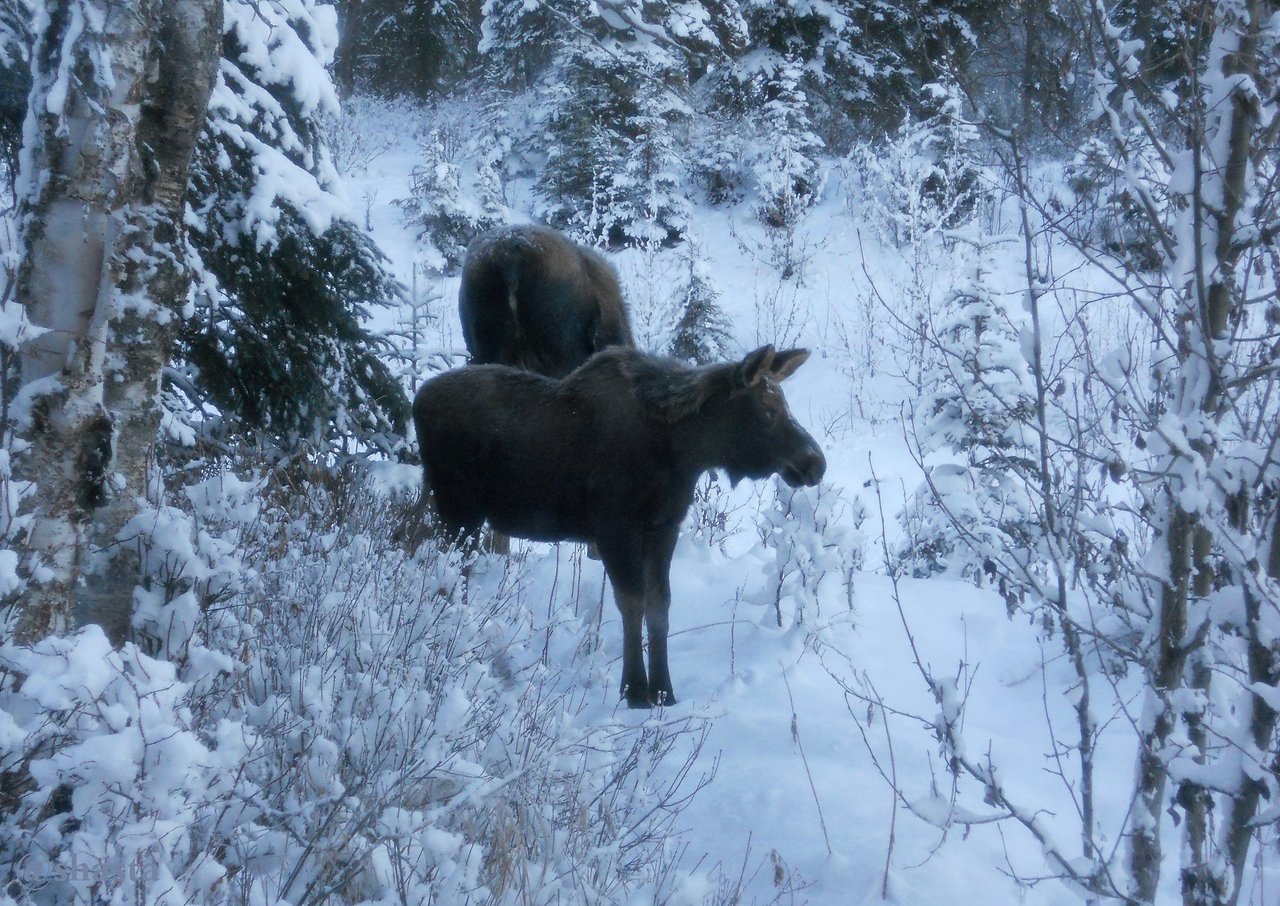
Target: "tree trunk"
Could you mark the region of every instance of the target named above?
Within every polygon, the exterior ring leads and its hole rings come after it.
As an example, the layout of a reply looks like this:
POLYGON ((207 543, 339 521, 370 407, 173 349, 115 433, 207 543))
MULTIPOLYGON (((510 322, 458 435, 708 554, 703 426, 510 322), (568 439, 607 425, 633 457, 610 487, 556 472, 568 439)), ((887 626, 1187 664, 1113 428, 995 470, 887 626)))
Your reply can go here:
MULTIPOLYGON (((1246 581, 1244 587, 1248 668, 1248 677, 1251 684, 1274 687, 1280 684, 1280 650, 1265 628, 1264 608, 1276 608, 1275 593, 1280 587, 1280 510, 1271 521, 1269 545, 1260 545, 1266 552, 1267 563, 1261 568, 1257 583, 1246 581)), ((1222 837, 1222 848, 1231 877, 1216 901, 1223 906, 1235 906, 1240 901, 1250 845, 1257 830, 1253 824, 1259 806, 1267 795, 1266 783, 1251 771, 1241 770, 1239 789, 1225 798, 1222 837)), ((1251 691, 1240 720, 1248 729, 1248 740, 1253 746, 1242 753, 1242 758, 1250 760, 1263 771, 1276 771, 1278 758, 1272 750, 1272 741, 1277 725, 1277 713, 1260 694, 1251 691)))
POLYGON ((159 419, 158 384, 190 288, 183 247, 183 209, 189 159, 204 118, 221 54, 221 0, 143 0, 129 5, 97 0, 49 4, 37 21, 27 133, 34 140, 23 152, 21 177, 23 258, 16 285, 33 323, 52 330, 23 346, 22 388, 16 413, 27 448, 19 463, 22 478, 35 483, 25 562, 31 581, 19 620, 19 638, 31 639, 81 623, 98 622, 117 643, 127 635, 137 570, 117 536, 147 492, 159 419))
MULTIPOLYGON (((1178 337, 1176 387, 1168 408, 1186 433, 1189 451, 1171 450, 1160 503, 1168 516, 1162 527, 1166 561, 1151 659, 1147 664, 1148 706, 1139 759, 1139 799, 1142 807, 1133 834, 1131 858, 1136 900, 1154 902, 1161 858, 1159 831, 1168 774, 1164 748, 1179 721, 1199 753, 1192 758, 1203 763, 1208 741, 1201 714, 1175 709, 1171 695, 1188 682, 1187 669, 1191 665, 1190 685, 1207 699, 1212 672, 1201 659, 1205 627, 1189 625, 1189 604, 1208 595, 1213 587, 1212 539, 1209 520, 1218 514, 1205 509, 1188 509, 1182 502, 1189 475, 1202 482, 1221 451, 1221 425, 1230 403, 1222 379, 1230 352, 1232 316, 1241 304, 1236 275, 1241 248, 1236 242, 1246 198, 1245 182, 1258 120, 1255 97, 1233 76, 1256 76, 1258 40, 1266 19, 1261 0, 1248 0, 1240 22, 1226 8, 1205 8, 1206 17, 1198 36, 1206 45, 1189 48, 1187 63, 1193 77, 1188 92, 1198 105, 1188 126, 1187 147, 1194 163, 1186 215, 1195 254, 1187 286, 1179 286, 1178 262, 1170 261, 1170 285, 1180 296, 1175 326, 1178 337), (1201 106, 1201 85, 1194 67, 1202 56, 1221 69, 1206 74, 1233 86, 1229 103, 1210 110, 1201 106)), ((1179 778, 1175 800, 1185 821, 1182 874, 1183 901, 1189 905, 1216 901, 1224 884, 1210 849, 1210 792, 1194 779, 1179 778)))
POLYGON ((356 85, 356 63, 361 41, 361 25, 363 0, 338 0, 334 4, 338 19, 339 38, 332 69, 335 86, 341 98, 347 99, 354 93, 356 85))

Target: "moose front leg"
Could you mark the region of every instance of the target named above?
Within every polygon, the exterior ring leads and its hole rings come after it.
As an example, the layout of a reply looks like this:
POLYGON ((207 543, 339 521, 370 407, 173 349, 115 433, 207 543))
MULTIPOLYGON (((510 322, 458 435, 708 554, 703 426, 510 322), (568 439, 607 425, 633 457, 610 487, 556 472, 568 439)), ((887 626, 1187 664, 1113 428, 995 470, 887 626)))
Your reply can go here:
POLYGON ((649 708, 651 703, 650 688, 644 664, 643 647, 643 626, 646 613, 645 602, 645 573, 639 539, 612 538, 600 540, 599 545, 601 557, 613 588, 615 600, 621 614, 623 627, 623 664, 621 692, 630 708, 649 708))
POLYGON ((615 597, 621 613, 624 637, 623 646, 623 668, 621 684, 621 692, 630 708, 648 708, 651 704, 651 696, 643 656, 642 631, 645 612, 643 595, 630 594, 620 591, 615 584, 615 597))
POLYGON ((669 670, 667 646, 671 595, 670 586, 670 566, 679 531, 677 524, 653 532, 647 537, 644 549, 644 574, 646 590, 645 613, 649 644, 649 694, 654 705, 672 705, 676 702, 669 670))

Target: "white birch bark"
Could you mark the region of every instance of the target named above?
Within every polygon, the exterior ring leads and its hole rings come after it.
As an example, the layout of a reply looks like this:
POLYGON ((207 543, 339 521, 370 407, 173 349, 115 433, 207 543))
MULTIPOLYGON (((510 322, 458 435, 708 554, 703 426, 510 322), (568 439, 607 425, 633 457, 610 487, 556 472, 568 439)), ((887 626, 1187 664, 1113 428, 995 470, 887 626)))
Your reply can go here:
POLYGON ((19 636, 33 638, 83 622, 99 622, 117 642, 127 633, 135 571, 119 562, 116 534, 147 491, 148 467, 159 421, 157 392, 173 329, 188 302, 182 235, 183 197, 190 154, 203 120, 216 69, 221 35, 221 3, 216 0, 74 0, 47 4, 38 11, 31 93, 20 168, 24 257, 18 276, 18 294, 34 324, 50 329, 22 349, 22 388, 15 415, 27 446, 20 461, 21 477, 36 484, 26 564, 32 582, 19 621, 19 636))
MULTIPOLYGON (((1214 588, 1213 527, 1226 516, 1211 487, 1210 470, 1223 453, 1223 422, 1231 404, 1226 385, 1234 355, 1231 321, 1242 302, 1235 275, 1241 248, 1238 232, 1247 197, 1246 177, 1255 152, 1257 48, 1267 15, 1262 0, 1228 0, 1209 10, 1205 69, 1191 80, 1195 114, 1184 128, 1193 172, 1174 234, 1178 252, 1167 261, 1167 278, 1175 303, 1170 326, 1177 339, 1175 375, 1167 412, 1152 434, 1152 444, 1164 443, 1168 450, 1160 491, 1155 497, 1163 556, 1157 616, 1149 636, 1146 703, 1140 743, 1137 801, 1130 848, 1135 900, 1146 903, 1155 901, 1162 858, 1160 826, 1170 779, 1168 742, 1180 722, 1197 751, 1191 758, 1202 766, 1207 752, 1203 713, 1175 706, 1175 694, 1185 685, 1206 698, 1212 674, 1204 641, 1209 626, 1195 625, 1193 603, 1204 599, 1214 588)), ((1183 815, 1182 891, 1184 904, 1217 902, 1226 889, 1223 865, 1211 851, 1211 792, 1191 777, 1175 776, 1176 802, 1183 815)), ((1198 697, 1179 696, 1183 703, 1198 697)))

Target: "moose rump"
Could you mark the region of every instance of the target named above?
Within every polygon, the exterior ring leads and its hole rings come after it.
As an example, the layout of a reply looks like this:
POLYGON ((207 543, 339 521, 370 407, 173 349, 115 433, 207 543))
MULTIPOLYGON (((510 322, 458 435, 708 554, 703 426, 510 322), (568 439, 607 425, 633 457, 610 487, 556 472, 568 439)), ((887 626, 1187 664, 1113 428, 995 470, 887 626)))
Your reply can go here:
POLYGON ((463 268, 459 299, 459 311, 465 342, 473 364, 501 364, 562 378, 596 352, 612 345, 634 346, 629 320, 615 272, 605 259, 551 228, 533 225, 505 227, 480 236, 469 246, 463 268))
POLYGON ((443 530, 453 535, 474 536, 486 520, 498 532, 533 540, 589 542, 597 545, 622 616, 624 635, 622 691, 633 708, 675 702, 667 661, 670 565, 681 523, 690 507, 699 475, 712 468, 724 469, 732 481, 778 473, 793 486, 817 484, 825 470, 825 459, 813 438, 793 420, 778 384, 808 358, 805 350, 776 351, 770 345, 752 353, 740 362, 696 368, 620 346, 604 350, 562 380, 498 365, 471 366, 442 374, 423 384, 414 402, 414 417, 424 469, 424 497, 429 487, 443 530), (642 631, 648 625, 649 669, 643 659, 642 631))

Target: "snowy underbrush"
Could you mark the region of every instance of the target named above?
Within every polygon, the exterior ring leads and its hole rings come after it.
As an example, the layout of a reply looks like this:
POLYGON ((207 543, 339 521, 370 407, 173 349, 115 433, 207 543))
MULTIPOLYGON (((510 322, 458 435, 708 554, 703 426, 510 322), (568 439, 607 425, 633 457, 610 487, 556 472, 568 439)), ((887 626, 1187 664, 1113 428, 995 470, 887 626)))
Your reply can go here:
POLYGON ((322 123, 335 170, 347 177, 364 173, 408 136, 418 140, 427 133, 426 113, 417 102, 403 98, 366 95, 352 95, 342 102, 340 114, 329 117, 322 123))
POLYGON ((626 720, 586 700, 582 675, 550 654, 578 648, 583 623, 555 601, 531 599, 527 560, 484 557, 471 563, 427 545, 411 558, 388 542, 396 508, 352 483, 245 481, 223 472, 187 490, 182 508, 154 508, 144 546, 152 581, 138 592, 135 642, 114 650, 96 626, 25 647, 9 642, 0 649, 0 795, 5 799, 0 851, 8 883, 5 902, 133 902, 333 903, 378 902, 522 903, 663 900, 679 882, 679 847, 668 834, 675 816, 707 778, 692 775, 705 727, 695 718, 626 720))
POLYGON ((812 489, 788 487, 779 477, 772 480, 776 505, 761 511, 757 529, 766 561, 764 569, 766 584, 754 601, 771 609, 779 626, 804 623, 819 614, 823 587, 839 588, 847 610, 853 611, 853 577, 861 568, 865 538, 860 530, 865 516, 865 509, 860 498, 846 499, 835 485, 824 483, 812 489))

